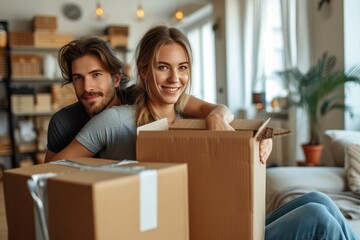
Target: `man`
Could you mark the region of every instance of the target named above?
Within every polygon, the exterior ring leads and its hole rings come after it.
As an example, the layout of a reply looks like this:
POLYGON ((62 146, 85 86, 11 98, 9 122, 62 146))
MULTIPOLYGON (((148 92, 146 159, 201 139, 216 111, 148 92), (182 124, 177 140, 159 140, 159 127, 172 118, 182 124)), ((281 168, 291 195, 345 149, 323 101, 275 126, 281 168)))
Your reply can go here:
MULTIPOLYGON (((124 70, 124 65, 117 57, 114 51, 107 42, 97 38, 90 38, 86 39, 73 41, 62 47, 59 51, 58 59, 64 80, 63 85, 72 83, 79 101, 61 109, 53 115, 50 121, 48 131, 48 147, 45 158, 46 163, 57 153, 67 146, 86 123, 95 115, 110 107, 123 104, 132 104, 135 100, 135 94, 132 86, 125 88, 130 80, 124 70), (81 61, 87 54, 93 56, 91 60, 81 61)), ((184 111, 186 115, 196 118, 206 118, 207 128, 214 130, 233 130, 229 123, 233 120, 234 116, 226 106, 211 104, 191 96, 186 106, 184 111)), ((271 151, 272 145, 272 141, 265 141, 265 144, 261 144, 260 152, 260 156, 262 163, 266 160, 271 151)))

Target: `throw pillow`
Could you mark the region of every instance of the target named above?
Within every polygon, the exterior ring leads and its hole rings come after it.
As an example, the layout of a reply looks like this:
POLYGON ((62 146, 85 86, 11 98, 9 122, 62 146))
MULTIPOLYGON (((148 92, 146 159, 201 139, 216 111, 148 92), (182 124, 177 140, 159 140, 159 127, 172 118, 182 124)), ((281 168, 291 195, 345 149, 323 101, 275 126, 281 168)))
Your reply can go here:
POLYGON ((345 159, 345 163, 346 173, 348 181, 349 187, 353 192, 360 195, 360 145, 356 144, 349 144, 346 148, 345 159))
POLYGON ((348 130, 327 130, 324 132, 326 148, 327 147, 329 148, 334 161, 334 165, 338 167, 344 167, 345 153, 345 149, 347 145, 352 144, 360 144, 360 131, 348 130))

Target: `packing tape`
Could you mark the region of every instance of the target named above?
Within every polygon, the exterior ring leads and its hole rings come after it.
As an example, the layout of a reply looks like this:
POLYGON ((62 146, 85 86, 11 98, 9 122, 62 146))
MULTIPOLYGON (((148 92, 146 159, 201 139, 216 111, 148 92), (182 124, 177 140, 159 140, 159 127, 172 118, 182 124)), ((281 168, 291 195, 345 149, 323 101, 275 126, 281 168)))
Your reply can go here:
POLYGON ((36 240, 49 240, 48 228, 47 219, 47 179, 53 177, 57 175, 56 173, 50 173, 38 174, 33 174, 29 180, 28 178, 27 184, 31 195, 34 201, 34 207, 35 229, 36 240))
MULTIPOLYGON (((50 164, 54 164, 75 167, 82 170, 97 171, 102 171, 117 172, 133 174, 138 174, 140 179, 139 194, 140 197, 139 202, 140 218, 139 227, 141 232, 157 228, 158 221, 157 211, 158 213, 158 202, 157 195, 158 197, 157 180, 157 171, 153 169, 147 169, 143 166, 127 167, 119 167, 119 166, 137 162, 138 161, 126 160, 117 163, 94 166, 84 164, 69 160, 61 160, 50 162, 50 164)), ((59 175, 55 173, 45 173, 43 174, 34 174, 27 182, 29 190, 34 202, 36 237, 37 240, 49 240, 48 226, 47 221, 47 179, 59 175)))

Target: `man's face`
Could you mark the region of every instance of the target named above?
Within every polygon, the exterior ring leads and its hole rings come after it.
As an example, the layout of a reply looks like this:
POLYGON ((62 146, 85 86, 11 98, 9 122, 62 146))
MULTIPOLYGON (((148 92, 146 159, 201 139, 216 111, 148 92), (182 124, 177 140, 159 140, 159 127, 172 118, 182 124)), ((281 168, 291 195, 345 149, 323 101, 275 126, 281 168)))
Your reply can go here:
POLYGON ((75 91, 78 99, 82 104, 84 106, 90 117, 92 117, 97 114, 104 110, 105 108, 120 104, 118 97, 116 93, 116 89, 119 85, 120 81, 120 76, 116 74, 115 79, 112 79, 111 74, 107 71, 102 63, 96 56, 92 55, 86 55, 77 59, 72 62, 72 80, 75 91))

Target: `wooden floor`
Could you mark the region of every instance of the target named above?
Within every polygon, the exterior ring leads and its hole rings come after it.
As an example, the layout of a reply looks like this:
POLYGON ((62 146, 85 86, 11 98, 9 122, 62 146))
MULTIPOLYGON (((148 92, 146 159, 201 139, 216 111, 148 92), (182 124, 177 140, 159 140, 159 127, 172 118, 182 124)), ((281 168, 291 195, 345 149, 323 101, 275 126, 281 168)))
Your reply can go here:
POLYGON ((3 183, 1 179, 0 181, 0 239, 4 240, 8 239, 7 232, 7 225, 6 220, 5 207, 4 200, 3 187, 3 183))

